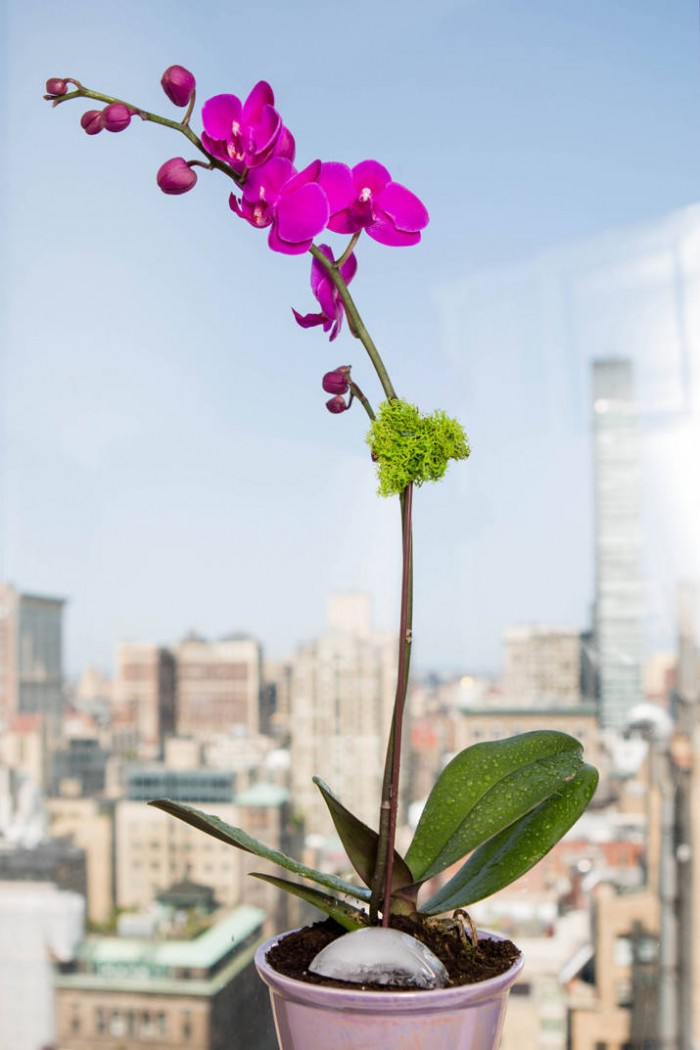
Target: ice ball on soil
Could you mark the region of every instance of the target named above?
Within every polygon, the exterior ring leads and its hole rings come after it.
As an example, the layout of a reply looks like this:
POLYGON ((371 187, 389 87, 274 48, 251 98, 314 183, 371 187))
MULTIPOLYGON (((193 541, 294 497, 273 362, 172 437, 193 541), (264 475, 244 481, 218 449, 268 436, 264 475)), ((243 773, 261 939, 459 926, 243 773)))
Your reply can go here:
POLYGON ((431 950, 415 938, 405 933, 385 927, 366 927, 341 936, 322 949, 309 965, 309 971, 322 976, 354 983, 370 983, 420 989, 444 988, 448 982, 447 970, 431 950))

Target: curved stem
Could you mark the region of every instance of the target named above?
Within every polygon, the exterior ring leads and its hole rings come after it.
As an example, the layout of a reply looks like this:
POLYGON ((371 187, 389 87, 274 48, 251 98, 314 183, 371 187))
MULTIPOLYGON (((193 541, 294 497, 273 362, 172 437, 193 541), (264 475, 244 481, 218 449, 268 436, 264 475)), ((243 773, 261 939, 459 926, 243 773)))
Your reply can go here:
POLYGON ((401 495, 402 539, 402 574, 398 669, 395 699, 384 770, 377 855, 371 890, 370 921, 376 923, 380 907, 382 912, 382 925, 388 926, 391 913, 391 897, 398 810, 402 735, 408 683, 412 640, 413 574, 412 511, 413 485, 409 484, 401 495))
POLYGON ((316 245, 312 244, 309 250, 316 260, 326 269, 334 283, 343 301, 350 325, 366 350, 388 399, 395 399, 397 395, 380 355, 364 324, 336 262, 330 261, 316 245))
MULTIPOLYGON (((398 668, 395 700, 386 754, 382 788, 376 859, 371 888, 369 918, 372 923, 377 923, 380 909, 382 913, 382 925, 388 926, 391 913, 391 898, 398 805, 403 719, 406 701, 412 637, 413 554, 412 549, 412 499, 413 487, 410 483, 401 495, 402 543, 402 573, 398 668)), ((339 260, 333 262, 314 244, 309 250, 326 270, 337 288, 347 313, 349 325, 366 350, 388 399, 396 399, 397 395, 382 359, 364 324, 340 271, 340 266, 348 257, 357 240, 357 234, 339 260)))
MULTIPOLYGON (((165 126, 182 133, 192 144, 198 150, 207 157, 211 167, 216 168, 234 181, 237 185, 241 185, 241 177, 222 161, 211 155, 206 149, 197 135, 193 132, 188 123, 171 120, 145 110, 122 99, 106 95, 78 85, 76 90, 52 99, 52 104, 56 106, 70 100, 81 97, 93 99, 107 104, 121 103, 144 120, 165 126)), ((188 111, 186 119, 190 116, 188 111)))
POLYGON ((350 385, 351 397, 357 398, 360 402, 365 410, 370 420, 375 420, 375 414, 370 403, 362 391, 357 384, 350 380, 350 385))
POLYGON ((335 266, 340 270, 352 253, 360 237, 360 232, 357 232, 352 235, 350 242, 340 257, 336 261, 335 266))

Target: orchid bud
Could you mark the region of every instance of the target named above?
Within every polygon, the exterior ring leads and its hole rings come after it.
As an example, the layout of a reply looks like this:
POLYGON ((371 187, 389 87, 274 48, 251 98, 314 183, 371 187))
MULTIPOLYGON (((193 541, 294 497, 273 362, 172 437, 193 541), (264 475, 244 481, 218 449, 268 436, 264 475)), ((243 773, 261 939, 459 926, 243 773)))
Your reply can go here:
POLYGON ((343 394, 347 392, 349 388, 349 366, 343 366, 324 374, 322 381, 322 387, 324 391, 334 394, 343 394))
POLYGON ((183 158, 177 157, 165 162, 157 172, 157 182, 160 189, 166 194, 177 195, 185 193, 192 189, 197 181, 197 174, 183 158))
POLYGON ((187 106, 196 86, 196 81, 194 75, 182 66, 172 65, 166 70, 161 79, 161 84, 167 96, 176 106, 183 107, 187 106))
POLYGON ((101 111, 95 110, 85 111, 80 121, 81 126, 88 135, 97 135, 103 128, 103 116, 101 111))
POLYGON ((59 78, 49 78, 46 83, 46 92, 51 95, 56 96, 62 96, 66 94, 68 90, 68 85, 65 79, 59 78))
POLYGON ((105 107, 102 113, 102 119, 104 128, 111 132, 119 132, 125 129, 130 124, 131 118, 131 112, 127 106, 121 103, 113 103, 105 107))
POLYGON ((326 401, 326 409, 333 414, 338 414, 343 412, 349 408, 349 405, 347 404, 342 396, 338 395, 326 401))

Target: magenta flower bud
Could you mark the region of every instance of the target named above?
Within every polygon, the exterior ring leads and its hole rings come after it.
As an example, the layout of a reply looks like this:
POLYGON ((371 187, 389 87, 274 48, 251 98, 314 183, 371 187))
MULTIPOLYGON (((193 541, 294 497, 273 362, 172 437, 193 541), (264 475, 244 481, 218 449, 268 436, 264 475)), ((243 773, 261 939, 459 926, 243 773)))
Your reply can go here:
POLYGON ((349 366, 343 366, 327 373, 323 376, 322 383, 323 390, 329 393, 336 394, 343 394, 347 392, 349 388, 349 366))
POLYGON ((157 182, 160 189, 166 194, 177 195, 185 193, 192 189, 197 181, 197 174, 182 157, 176 157, 165 162, 157 172, 157 182))
POLYGON ((326 409, 333 414, 338 414, 343 412, 349 408, 349 405, 347 404, 342 396, 338 395, 326 401, 326 409))
POLYGON ((187 106, 196 86, 196 81, 194 75, 182 66, 172 65, 166 70, 161 79, 162 88, 168 97, 176 106, 183 107, 187 106))
POLYGON ((111 132, 119 132, 125 129, 130 124, 131 118, 131 112, 126 105, 119 103, 113 103, 105 107, 102 113, 102 119, 104 128, 111 132))
POLYGON ((81 126, 88 135, 95 135, 103 129, 103 116, 101 111, 95 110, 85 111, 80 121, 81 126))
POLYGON ((55 96, 61 96, 66 94, 68 90, 67 82, 61 78, 49 78, 46 83, 46 93, 55 96))

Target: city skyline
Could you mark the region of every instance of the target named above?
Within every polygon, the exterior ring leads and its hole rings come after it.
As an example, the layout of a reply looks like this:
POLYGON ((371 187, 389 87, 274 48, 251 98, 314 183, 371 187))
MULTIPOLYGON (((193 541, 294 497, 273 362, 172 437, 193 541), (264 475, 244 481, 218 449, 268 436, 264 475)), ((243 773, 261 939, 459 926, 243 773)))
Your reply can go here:
MULTIPOLYGON (((244 91, 265 75, 297 136, 301 159, 377 157, 426 201, 432 217, 421 247, 398 251, 362 244, 355 287, 361 307, 404 396, 460 417, 473 443, 473 457, 416 499, 416 665, 491 669, 502 661, 501 636, 507 625, 525 620, 588 626, 593 595, 590 437, 584 419, 587 356, 632 352, 609 310, 600 311, 601 287, 617 289, 629 317, 629 267, 613 263, 639 245, 647 262, 635 279, 654 316, 672 320, 661 336, 671 348, 683 342, 674 320, 686 317, 689 353, 672 358, 697 375, 697 181, 695 10, 676 0, 659 16, 654 4, 563 11, 542 0, 524 10, 512 3, 440 3, 428 20, 417 5, 356 6, 355 19, 394 44, 377 63, 375 48, 356 47, 338 12, 310 3, 308 25, 272 1, 260 13, 274 31, 236 52, 210 44, 240 37, 236 13, 217 3, 194 22, 186 5, 122 5, 117 15, 76 2, 70 22, 56 6, 36 1, 8 6, 9 160, 7 347, 3 369, 3 494, 0 574, 21 590, 66 596, 67 670, 110 665, 119 639, 166 641, 195 627, 210 637, 240 629, 260 638, 271 655, 285 656, 300 640, 319 636, 330 591, 370 590, 378 628, 396 629, 399 514, 374 494, 374 477, 363 446, 364 423, 354 412, 337 420, 325 414, 319 376, 331 366, 352 361, 368 375, 347 333, 330 347, 320 332, 296 330, 289 308, 310 309, 307 260, 281 260, 227 212, 228 188, 203 172, 195 192, 177 201, 159 195, 153 174, 179 146, 157 129, 133 125, 122 136, 85 137, 75 103, 52 112, 39 98, 45 77, 68 74, 166 112, 157 79, 172 61, 190 65, 200 80, 200 100, 219 91, 244 91), (675 227, 688 224, 677 261, 687 281, 685 306, 670 301, 665 264, 675 227), (561 288, 574 293, 575 348, 563 328, 561 288), (339 72, 328 91, 318 92, 318 67, 331 57, 339 72), (49 163, 32 165, 38 133, 49 163)), ((659 420, 645 449, 665 490, 649 511, 655 528, 660 504, 671 509, 684 543, 670 545, 666 519, 661 515, 662 552, 650 552, 655 643, 668 641, 675 552, 693 545, 697 506, 686 479, 697 436, 697 405, 683 416, 682 448, 659 420)))

